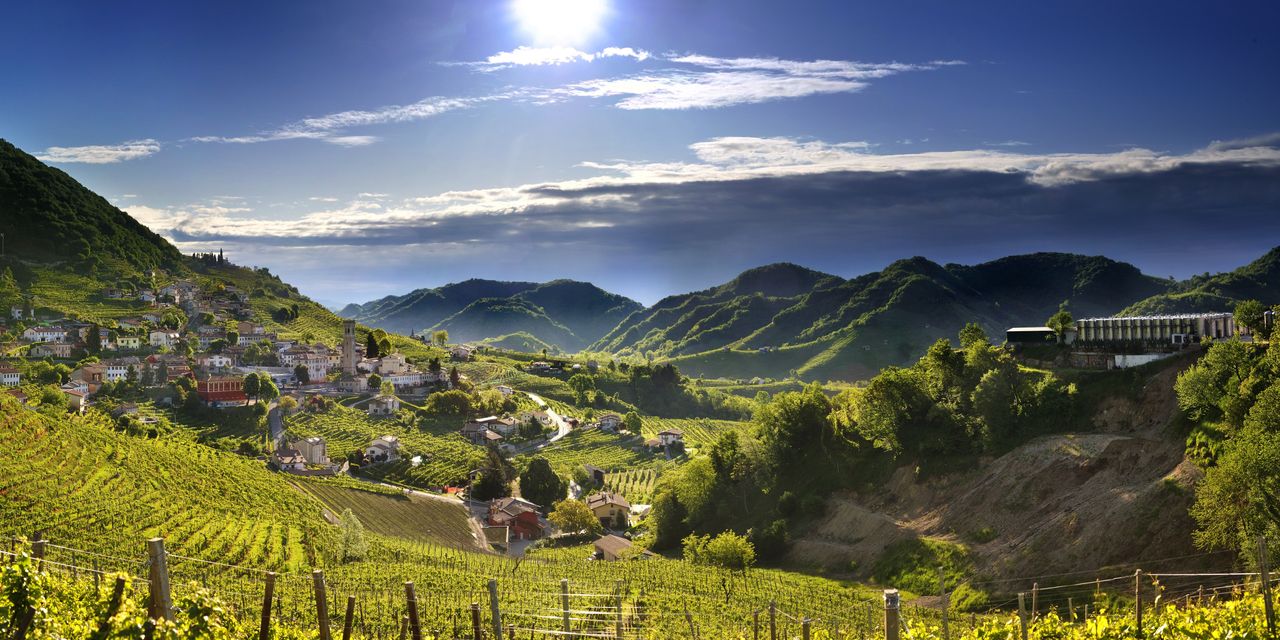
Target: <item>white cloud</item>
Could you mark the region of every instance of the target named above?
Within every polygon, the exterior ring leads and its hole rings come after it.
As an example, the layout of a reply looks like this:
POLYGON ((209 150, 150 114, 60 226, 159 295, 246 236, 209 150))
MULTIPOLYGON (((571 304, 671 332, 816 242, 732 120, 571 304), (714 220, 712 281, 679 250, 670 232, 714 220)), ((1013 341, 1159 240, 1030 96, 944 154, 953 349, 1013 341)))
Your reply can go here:
POLYGON ((371 145, 381 140, 381 138, 376 136, 362 135, 349 135, 345 136, 336 136, 323 138, 324 141, 331 144, 347 147, 354 147, 371 145))
POLYGON ((585 52, 572 47, 562 46, 542 47, 520 46, 513 50, 496 53, 479 62, 443 63, 448 66, 466 66, 482 71, 496 71, 513 67, 557 65, 581 62, 591 62, 598 59, 614 57, 630 58, 638 62, 648 60, 652 55, 647 51, 630 47, 607 47, 597 52, 585 52))
POLYGON ((1017 140, 1004 140, 1006 141, 990 142, 984 142, 984 146, 997 147, 1015 147, 1030 146, 1029 142, 1017 140))
POLYGON ((307 199, 314 202, 336 202, 338 199, 334 197, 328 197, 312 196, 307 199))
POLYGON ((44 162, 65 163, 110 164, 150 156, 162 149, 160 143, 153 139, 141 139, 114 145, 96 145, 69 147, 49 147, 35 156, 44 162))

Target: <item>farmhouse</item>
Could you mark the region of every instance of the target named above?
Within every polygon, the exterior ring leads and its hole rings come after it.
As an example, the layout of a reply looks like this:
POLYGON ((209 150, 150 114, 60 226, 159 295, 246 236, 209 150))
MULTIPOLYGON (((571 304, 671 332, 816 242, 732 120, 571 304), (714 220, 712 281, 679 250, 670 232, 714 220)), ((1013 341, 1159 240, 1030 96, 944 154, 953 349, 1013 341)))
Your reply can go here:
POLYGON ((290 443, 290 448, 295 449, 303 456, 307 463, 317 465, 325 465, 329 464, 329 458, 327 455, 327 446, 326 442, 323 438, 315 436, 290 443))
POLYGON ((601 492, 587 497, 586 503, 589 508, 604 527, 622 529, 628 525, 628 518, 630 510, 630 504, 625 498, 610 492, 601 492))
POLYGON ((450 348, 450 352, 453 359, 463 361, 469 360, 472 356, 474 351, 474 347, 467 345, 456 345, 450 348))
POLYGON ((0 386, 13 387, 18 387, 21 383, 21 374, 18 369, 6 364, 0 364, 0 386))
POLYGON ((33 342, 66 342, 69 333, 66 328, 58 326, 50 326, 48 327, 33 327, 26 329, 23 333, 23 338, 28 341, 33 342))
POLYGON ((397 397, 390 395, 379 395, 369 402, 367 410, 368 415, 375 416, 389 416, 394 414, 399 410, 401 405, 400 401, 397 397))
POLYGON ((44 343, 33 345, 29 350, 29 355, 40 358, 44 357, 65 358, 70 358, 73 345, 63 342, 55 342, 53 343, 44 343))
POLYGON ((512 418, 499 418, 495 416, 487 416, 489 417, 480 418, 472 422, 488 428, 502 436, 508 437, 517 430, 518 424, 516 420, 512 418))
POLYGON ((383 435, 372 441, 365 451, 365 458, 373 462, 396 461, 399 457, 400 442, 397 437, 392 435, 383 435))
MULTIPOLYGON (((632 557, 633 542, 620 536, 610 534, 598 538, 593 544, 595 551, 594 555, 597 559, 605 561, 615 561, 632 557)), ((642 559, 652 557, 652 553, 646 550, 633 557, 642 559)))
POLYGON ((539 517, 537 505, 522 499, 513 497, 507 497, 490 501, 487 522, 491 526, 506 526, 509 531, 509 539, 528 540, 535 540, 544 536, 546 528, 539 517))
POLYGON ((141 336, 123 335, 117 337, 117 345, 119 349, 136 350, 142 348, 142 340, 141 336))
POLYGON ((282 471, 303 471, 306 467, 306 460, 301 453, 295 449, 286 448, 278 449, 274 452, 272 461, 275 467, 282 471))
POLYGON ((505 385, 499 385, 494 388, 498 391, 505 397, 510 397, 514 394, 514 390, 510 387, 505 385))
POLYGON ((615 413, 605 413, 597 419, 600 429, 609 432, 615 432, 623 422, 623 418, 615 413))
POLYGON ((150 346, 154 347, 171 348, 178 341, 179 336, 176 332, 156 330, 149 333, 149 342, 150 346))
POLYGON ((224 354, 201 354, 195 357, 195 361, 196 365, 207 369, 227 369, 234 365, 234 361, 231 356, 224 354))
POLYGON ((590 464, 584 464, 583 468, 590 482, 591 482, 598 486, 602 486, 606 479, 606 472, 605 470, 590 464))
POLYGON ((492 442, 500 442, 503 438, 501 435, 489 429, 487 425, 476 422, 467 422, 460 430, 460 434, 475 445, 483 445, 492 442))
POLYGON ((87 398, 87 392, 77 389, 73 389, 63 388, 62 390, 67 400, 68 404, 69 410, 76 413, 83 413, 88 405, 87 398))
POLYGON ((658 433, 658 441, 660 445, 664 447, 676 445, 683 446, 683 432, 679 429, 673 428, 664 430, 658 433))

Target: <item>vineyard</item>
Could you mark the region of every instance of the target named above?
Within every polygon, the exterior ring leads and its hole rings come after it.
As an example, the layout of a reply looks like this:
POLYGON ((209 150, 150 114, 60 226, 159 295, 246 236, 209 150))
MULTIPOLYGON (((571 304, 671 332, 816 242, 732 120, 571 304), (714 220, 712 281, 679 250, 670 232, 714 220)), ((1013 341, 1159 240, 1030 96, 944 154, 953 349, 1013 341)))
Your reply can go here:
POLYGON ((740 437, 748 438, 753 428, 749 422, 705 419, 698 418, 692 419, 680 419, 649 417, 645 417, 642 430, 645 438, 656 438, 659 432, 668 429, 678 429, 683 432, 683 439, 688 447, 699 448, 707 447, 714 443, 721 433, 730 430, 738 432, 740 437))
POLYGON ((349 508, 369 531, 383 535, 399 537, 415 541, 432 542, 458 548, 472 547, 482 551, 488 550, 477 543, 463 505, 454 498, 440 498, 397 492, 376 491, 377 485, 364 488, 355 483, 347 486, 322 480, 301 479, 294 485, 319 499, 335 516, 349 508))
POLYGON ((94 279, 57 269, 38 269, 31 289, 36 307, 74 316, 89 322, 112 325, 115 320, 140 314, 150 309, 149 305, 138 300, 104 299, 98 296, 104 285, 94 279))
POLYGON ((604 469, 631 469, 652 467, 662 457, 649 451, 643 444, 643 439, 637 436, 622 436, 606 433, 598 429, 576 429, 553 444, 540 450, 537 454, 547 459, 558 472, 567 475, 585 463, 604 469))
POLYGON ((651 502, 656 482, 660 474, 660 470, 655 468, 610 471, 606 474, 605 489, 620 494, 633 504, 646 504, 651 502))
POLYGON ((453 428, 442 421, 428 431, 409 426, 390 418, 374 418, 359 410, 337 405, 323 413, 300 412, 291 416, 285 421, 288 432, 299 437, 321 436, 326 440, 330 458, 340 459, 357 450, 362 450, 375 438, 387 434, 400 438, 402 461, 376 464, 360 470, 362 474, 374 478, 422 488, 438 488, 465 479, 469 471, 477 468, 483 459, 484 451, 468 442, 459 435, 445 430, 453 428))

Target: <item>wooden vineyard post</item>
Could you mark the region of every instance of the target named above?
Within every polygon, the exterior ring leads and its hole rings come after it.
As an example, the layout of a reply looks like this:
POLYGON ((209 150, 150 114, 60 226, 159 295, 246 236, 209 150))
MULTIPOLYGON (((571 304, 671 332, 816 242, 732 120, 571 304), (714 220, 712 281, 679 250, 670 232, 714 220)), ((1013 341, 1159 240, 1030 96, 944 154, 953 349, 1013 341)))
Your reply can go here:
POLYGON ((259 640, 269 640, 270 636, 270 626, 272 602, 274 595, 276 573, 267 571, 266 575, 263 601, 260 619, 259 640))
POLYGON ((898 640, 900 631, 900 595, 898 589, 887 589, 883 591, 884 611, 884 619, 885 627, 884 636, 885 640, 898 640))
POLYGON ((149 618, 154 619, 173 620, 172 604, 163 538, 153 538, 148 541, 148 549, 150 564, 149 572, 150 588, 150 599, 149 618))
POLYGON ((685 618, 690 630, 690 636, 691 640, 696 640, 697 636, 695 627, 692 615, 688 609, 687 604, 685 604, 684 609, 685 618))
POLYGON ((1068 616, 1067 620, 1069 624, 1074 624, 1075 620, 1075 612, 1072 597, 1068 597, 1067 610, 1068 616))
POLYGON ((317 569, 312 572, 314 595, 317 612, 317 617, 319 632, 319 640, 331 640, 331 632, 328 613, 326 588, 323 571, 317 569))
POLYGON ((1022 640, 1027 640, 1028 636, 1027 621, 1027 613, 1025 603, 1025 593, 1020 592, 1017 597, 1018 603, 1018 612, 1020 624, 1020 635, 1022 640))
POLYGON ((571 633, 571 628, 569 598, 569 583, 568 579, 562 579, 560 583, 561 595, 561 603, 563 626, 563 633, 567 636, 571 633))
POLYGON ((777 636, 776 617, 776 601, 771 601, 769 605, 769 632, 770 640, 776 640, 777 636))
POLYGON ((1264 536, 1258 536, 1259 567, 1267 628, 1269 637, 1275 637, 1276 632, 1275 623, 1275 616, 1269 572, 1269 561, 1267 544, 1264 536))
POLYGON ((1135 633, 1136 637, 1140 640, 1144 637, 1142 626, 1142 612, 1143 606, 1142 602, 1141 581, 1141 569, 1135 570, 1134 594, 1135 602, 1135 625, 1136 629, 1135 633))
POLYGON ((759 640, 760 626, 759 613, 759 609, 753 611, 753 640, 759 640))
POLYGON ((490 598, 490 604, 492 624, 495 640, 501 640, 503 628, 501 620, 501 613, 499 603, 499 596, 498 587, 496 579, 490 579, 488 582, 488 590, 490 598))
POLYGON ((940 594, 942 602, 941 625, 943 640, 950 640, 949 627, 949 598, 946 587, 945 578, 945 573, 941 565, 938 570, 940 594))
POLYGON ((1032 601, 1030 618, 1033 622, 1038 619, 1039 612, 1038 605, 1038 581, 1032 585, 1032 601))
POLYGON ((481 620, 480 607, 478 603, 471 603, 472 626, 473 640, 481 640, 481 620))
POLYGON ((407 615, 401 616, 401 624, 400 629, 399 640, 406 640, 408 626, 409 624, 407 615))
POLYGON ((810 630, 811 620, 807 616, 802 619, 801 625, 802 633, 802 640, 810 640, 810 630))
POLYGON ((507 630, 508 634, 507 636, 508 640, 516 640, 516 628, 514 624, 507 624, 507 630))
POLYGON ((126 584, 126 579, 122 576, 118 576, 115 582, 108 607, 100 623, 96 637, 100 637, 104 638, 109 637, 111 628, 111 618, 115 616, 122 604, 123 594, 126 584))
MULTIPOLYGON (((422 635, 417 605, 415 588, 413 581, 405 581, 404 586, 407 609, 408 628, 411 635, 412 640, 422 640, 422 635)), ((474 614, 478 618, 478 606, 473 604, 474 614)))
POLYGON ((355 595, 349 595, 347 601, 347 605, 344 618, 343 633, 342 640, 349 640, 351 639, 356 599, 355 595))
MULTIPOLYGON (((43 537, 43 532, 36 532, 33 537, 31 544, 32 553, 31 551, 32 558, 38 561, 44 559, 46 551, 46 546, 47 542, 43 537)), ((37 566, 39 566, 39 562, 37 562, 37 566)))
POLYGON ((623 585, 622 580, 615 581, 615 636, 616 640, 623 640, 623 597, 622 593, 623 585))

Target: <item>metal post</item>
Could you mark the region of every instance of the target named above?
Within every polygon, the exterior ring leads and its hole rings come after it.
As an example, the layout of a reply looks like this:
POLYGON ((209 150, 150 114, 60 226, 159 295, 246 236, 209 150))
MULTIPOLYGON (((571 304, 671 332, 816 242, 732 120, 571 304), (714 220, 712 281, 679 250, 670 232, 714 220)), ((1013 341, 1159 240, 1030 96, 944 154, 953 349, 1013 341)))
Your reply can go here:
POLYGON ((615 581, 615 634, 616 640, 623 640, 623 598, 622 591, 623 585, 621 580, 615 581))
POLYGON ((1038 582, 1032 584, 1032 590, 1031 619, 1033 622, 1038 619, 1039 610, 1038 607, 1038 582))
POLYGON ((759 640, 760 630, 759 609, 753 611, 753 640, 759 640))
POLYGON ((561 602, 563 625, 563 633, 567 636, 571 631, 570 611, 569 600, 569 583, 568 579, 562 579, 560 584, 561 592, 561 602))
POLYGON ((1141 569, 1135 570, 1134 596, 1135 600, 1135 619, 1136 625, 1135 637, 1140 640, 1144 637, 1142 626, 1142 611, 1143 607, 1142 603, 1141 582, 1141 569))
POLYGON ((950 640, 949 629, 949 596, 946 589, 945 574, 944 569, 940 566, 938 570, 939 580, 939 586, 942 603, 941 624, 943 640, 950 640))
POLYGON ((150 601, 149 618, 157 619, 173 620, 172 603, 170 596, 169 576, 167 570, 166 555, 163 538, 154 538, 148 541, 148 548, 150 563, 150 601))
POLYGON ((900 595, 898 589, 885 589, 883 593, 885 630, 884 635, 885 640, 898 640, 901 625, 900 620, 900 595))

